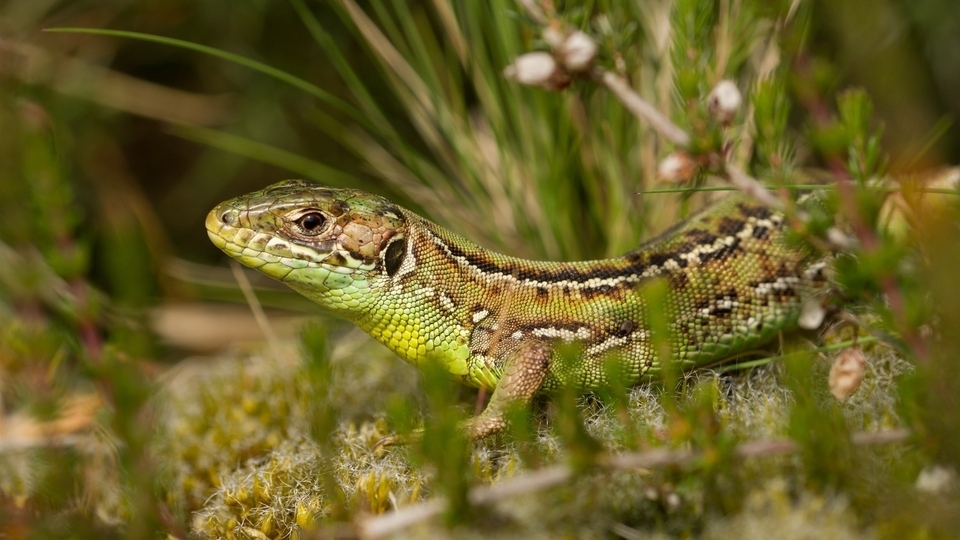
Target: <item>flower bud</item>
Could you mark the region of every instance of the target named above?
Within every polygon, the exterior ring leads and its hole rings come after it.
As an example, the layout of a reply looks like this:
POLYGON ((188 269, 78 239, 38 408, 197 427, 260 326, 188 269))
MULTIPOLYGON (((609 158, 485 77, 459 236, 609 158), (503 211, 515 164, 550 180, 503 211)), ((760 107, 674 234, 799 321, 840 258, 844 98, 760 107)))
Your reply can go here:
POLYGON ((729 80, 723 80, 717 84, 708 96, 708 107, 710 111, 720 122, 725 123, 731 121, 736 114, 742 102, 742 96, 739 90, 733 82, 729 80))
POLYGON ((542 37, 545 43, 554 50, 558 49, 562 46, 566 36, 562 30, 556 25, 547 25, 542 32, 542 37))
POLYGON ((957 475, 954 469, 948 466, 937 464, 929 464, 920 472, 915 482, 915 489, 921 492, 936 495, 942 495, 947 494, 956 489, 958 481, 957 475))
POLYGON ((836 227, 830 227, 826 233, 826 239, 833 245, 845 250, 850 250, 856 247, 856 243, 854 239, 836 227))
POLYGON ((839 401, 843 401, 850 397, 859 388, 864 376, 864 367, 866 363, 866 359, 863 353, 859 348, 854 347, 842 351, 834 360, 829 373, 829 386, 831 394, 839 401))
POLYGON ((798 326, 803 329, 808 330, 814 330, 820 327, 826 315, 826 311, 819 298, 811 298, 804 302, 801 309, 801 313, 798 320, 798 326))
POLYGON ((569 34, 563 42, 559 50, 560 57, 565 67, 571 72, 580 72, 585 71, 590 68, 597 55, 598 48, 595 42, 587 35, 579 30, 575 30, 569 34))
POLYGON ((684 182, 692 179, 696 172, 697 167, 694 161, 687 153, 678 151, 670 154, 660 161, 657 168, 657 177, 661 180, 668 182, 684 182))
POLYGON ((545 52, 530 52, 516 58, 513 63, 505 68, 503 73, 506 78, 514 80, 521 84, 532 86, 539 86, 551 90, 561 89, 569 83, 567 76, 560 68, 553 56, 545 52))

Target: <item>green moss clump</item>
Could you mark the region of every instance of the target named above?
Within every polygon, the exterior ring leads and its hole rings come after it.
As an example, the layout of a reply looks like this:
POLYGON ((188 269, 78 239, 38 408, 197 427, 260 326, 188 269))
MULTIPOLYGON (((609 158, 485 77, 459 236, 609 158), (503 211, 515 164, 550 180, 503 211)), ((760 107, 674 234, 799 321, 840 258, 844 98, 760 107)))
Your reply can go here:
POLYGON ((748 494, 742 513, 726 518, 719 518, 708 521, 701 537, 705 540, 715 540, 735 538, 743 540, 760 540, 774 537, 783 540, 801 540, 815 538, 828 538, 838 540, 865 540, 877 537, 869 528, 862 528, 848 501, 843 496, 816 494, 808 492, 794 493, 782 479, 773 479, 759 485, 748 494))
MULTIPOLYGON (((376 406, 352 408, 349 414, 331 409, 338 419, 331 440, 316 441, 309 438, 309 401, 322 398, 305 386, 304 365, 294 360, 278 361, 268 356, 249 355, 199 367, 195 374, 173 378, 166 439, 168 469, 174 471, 169 498, 194 513, 190 521, 195 533, 212 538, 286 538, 360 512, 378 515, 433 496, 433 471, 410 457, 416 446, 378 448, 377 443, 393 431, 376 406)), ((482 533, 502 538, 565 535, 600 538, 620 526, 651 533, 722 535, 727 531, 774 527, 777 522, 789 523, 792 529, 870 535, 857 520, 857 511, 879 504, 875 497, 834 495, 807 489, 803 461, 794 454, 742 460, 722 457, 722 444, 714 461, 647 470, 588 471, 567 485, 502 502, 481 510, 465 536, 482 533)), ((588 396, 577 401, 586 432, 610 452, 676 445, 684 449, 708 427, 694 420, 705 419, 732 441, 786 437, 794 401, 782 363, 775 364, 737 373, 695 372, 684 377, 673 399, 677 413, 665 405, 662 385, 639 386, 629 390, 625 407, 588 396), (686 418, 685 438, 676 439, 679 419, 686 418)), ((474 483, 498 483, 536 467, 566 462, 565 441, 556 434, 560 413, 550 403, 534 417, 534 440, 521 443, 504 436, 473 444, 468 463, 474 483)), ((840 408, 848 423, 869 431, 900 426, 896 410, 896 377, 909 367, 886 347, 871 347, 870 364, 860 389, 840 408)), ((332 387, 360 403, 366 398, 383 404, 391 377, 412 375, 404 365, 364 342, 349 347, 350 357, 332 354, 332 387), (383 375, 378 386, 359 372, 368 368, 383 375)), ((856 452, 857 478, 889 478, 904 450, 886 448, 856 452)), ((812 357, 816 399, 833 400, 826 387, 831 358, 812 357)), ((430 522, 401 534, 453 534, 439 523, 430 522)), ((418 402, 412 383, 403 395, 409 404, 418 402)), ((281 356, 291 360, 297 353, 292 348, 281 356)), ((871 489, 863 479, 857 489, 871 489)))

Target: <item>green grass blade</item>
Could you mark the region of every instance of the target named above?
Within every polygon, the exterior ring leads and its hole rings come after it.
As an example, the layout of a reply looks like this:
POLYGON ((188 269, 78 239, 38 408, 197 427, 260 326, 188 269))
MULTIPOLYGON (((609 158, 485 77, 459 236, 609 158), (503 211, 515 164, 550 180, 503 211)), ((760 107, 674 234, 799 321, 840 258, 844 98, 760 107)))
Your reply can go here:
POLYGON ((359 101, 364 112, 370 116, 379 133, 389 137, 393 140, 399 142, 399 137, 390 122, 384 114, 380 106, 370 93, 367 87, 360 79, 342 50, 320 23, 309 9, 303 0, 289 0, 296 13, 316 43, 332 62, 334 67, 343 79, 353 96, 359 101))
POLYGON ((183 40, 150 34, 129 31, 91 28, 62 27, 43 29, 47 32, 64 33, 76 33, 125 38, 157 43, 191 50, 212 56, 255 70, 279 80, 301 90, 348 115, 353 119, 369 128, 372 127, 367 117, 350 104, 309 82, 296 76, 261 62, 240 55, 215 48, 183 40))
POLYGON ((171 130, 174 135, 196 142, 259 161, 277 166, 302 175, 307 178, 319 181, 325 184, 336 186, 355 187, 357 182, 356 178, 339 170, 296 154, 240 136, 198 126, 176 125, 171 130))

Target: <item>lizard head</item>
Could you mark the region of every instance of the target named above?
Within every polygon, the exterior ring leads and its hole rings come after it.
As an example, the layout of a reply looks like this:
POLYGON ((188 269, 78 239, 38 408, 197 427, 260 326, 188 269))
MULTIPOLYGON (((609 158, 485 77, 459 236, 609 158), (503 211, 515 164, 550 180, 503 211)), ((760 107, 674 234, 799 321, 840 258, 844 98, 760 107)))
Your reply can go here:
POLYGON ((211 241, 220 249, 243 264, 286 284, 321 304, 338 311, 363 311, 365 303, 371 300, 370 290, 385 282, 399 270, 407 254, 406 221, 400 208, 383 198, 357 190, 322 187, 302 180, 289 180, 222 203, 213 209, 206 218, 206 227, 211 241))

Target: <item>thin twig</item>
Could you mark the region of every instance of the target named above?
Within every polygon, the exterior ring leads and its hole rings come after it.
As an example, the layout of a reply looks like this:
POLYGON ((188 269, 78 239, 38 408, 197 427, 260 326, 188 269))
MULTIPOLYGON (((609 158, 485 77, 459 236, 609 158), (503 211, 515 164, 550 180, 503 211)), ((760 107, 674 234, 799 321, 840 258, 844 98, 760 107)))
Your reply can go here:
POLYGON ((679 146, 686 147, 692 141, 689 135, 633 90, 625 79, 610 71, 600 71, 600 80, 621 102, 624 106, 642 120, 646 121, 659 133, 668 140, 679 146))
POLYGON ((726 162, 725 167, 726 179, 735 187, 748 194, 756 200, 769 208, 779 211, 783 211, 785 206, 782 200, 756 180, 748 175, 731 162, 726 162))
POLYGON ((534 19, 538 24, 545 25, 549 22, 544 12, 535 0, 518 0, 518 1, 532 19, 534 19))
POLYGON ((275 333, 256 295, 250 282, 244 273, 240 265, 231 259, 230 264, 231 269, 240 289, 244 296, 258 325, 266 338, 272 349, 275 351, 279 350, 279 342, 275 333))
MULTIPOLYGON (((502 501, 507 498, 541 491, 569 482, 576 474, 571 467, 559 465, 546 468, 491 486, 478 486, 469 490, 468 499, 472 505, 484 505, 502 501)), ((425 502, 401 508, 394 512, 364 519, 358 523, 358 529, 362 538, 374 538, 395 533, 408 527, 435 517, 444 512, 449 507, 444 499, 436 498, 425 502)), ((657 448, 649 451, 604 456, 597 460, 598 466, 603 469, 618 470, 684 465, 699 459, 704 453, 695 450, 683 449, 657 448)), ((801 449, 801 444, 789 439, 771 439, 745 442, 735 447, 733 454, 740 458, 765 457, 795 453, 801 449)), ((910 434, 908 430, 897 429, 871 433, 856 433, 851 436, 851 444, 858 446, 894 444, 905 442, 910 434)))
POLYGON ((40 448, 73 447, 79 446, 84 442, 85 438, 77 435, 67 435, 63 436, 39 437, 6 437, 0 440, 0 453, 6 453, 15 451, 30 450, 40 448))
POLYGON ((394 512, 387 513, 361 521, 358 525, 358 529, 362 538, 376 538, 401 530, 418 523, 440 515, 448 506, 445 500, 438 498, 421 503, 404 507, 394 512))
POLYGON ((573 470, 566 466, 556 466, 538 470, 535 474, 521 476, 511 481, 506 481, 496 486, 483 486, 469 490, 468 499, 471 504, 478 505, 491 504, 506 498, 544 490, 567 482, 573 475, 573 470))

